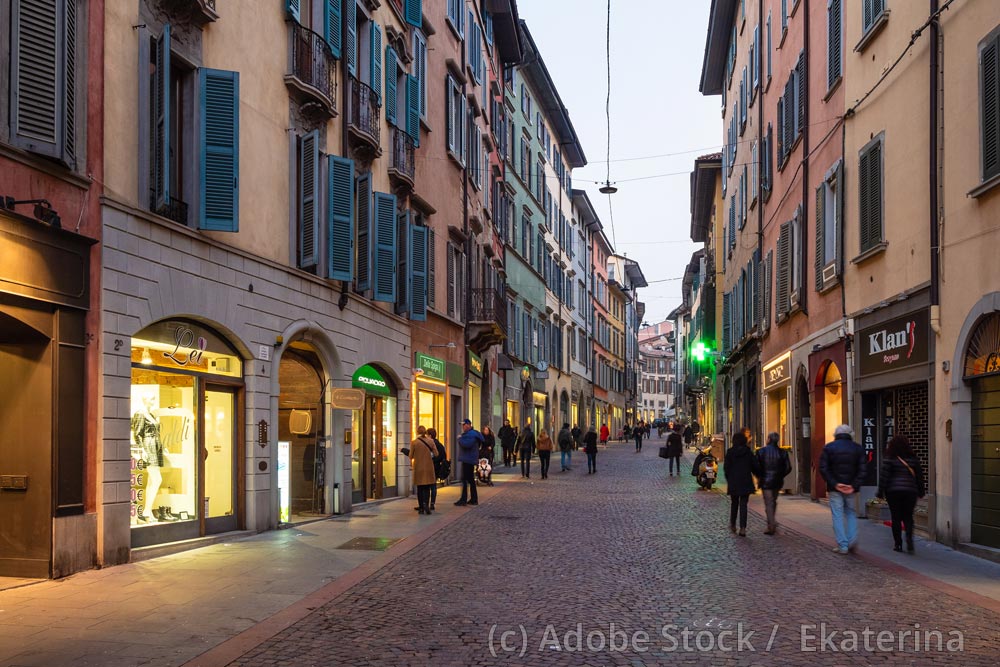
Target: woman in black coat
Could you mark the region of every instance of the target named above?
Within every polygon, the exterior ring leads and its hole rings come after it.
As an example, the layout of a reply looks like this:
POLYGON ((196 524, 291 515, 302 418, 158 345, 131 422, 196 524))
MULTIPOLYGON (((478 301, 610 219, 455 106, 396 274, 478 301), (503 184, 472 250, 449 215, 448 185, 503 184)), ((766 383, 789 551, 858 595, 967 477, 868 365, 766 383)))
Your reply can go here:
POLYGON ((924 476, 922 467, 907 438, 901 435, 895 435, 889 442, 881 467, 879 478, 878 497, 885 498, 888 502, 891 514, 891 523, 894 542, 894 551, 902 551, 902 533, 901 524, 905 524, 908 553, 914 553, 913 530, 913 514, 917 499, 924 496, 924 476))
POLYGON ((739 512, 739 536, 746 536, 748 497, 756 491, 753 479, 753 468, 754 456, 747 444, 747 438, 741 433, 735 433, 732 438, 732 445, 725 455, 724 464, 724 470, 731 502, 729 527, 732 532, 736 532, 736 519, 739 512))

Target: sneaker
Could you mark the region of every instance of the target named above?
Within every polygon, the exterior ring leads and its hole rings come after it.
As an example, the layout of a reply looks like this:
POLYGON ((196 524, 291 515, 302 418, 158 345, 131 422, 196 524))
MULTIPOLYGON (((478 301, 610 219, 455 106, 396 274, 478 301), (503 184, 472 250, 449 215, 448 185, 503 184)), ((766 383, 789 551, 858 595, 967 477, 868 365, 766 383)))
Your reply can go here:
POLYGON ((478 506, 478 501, 468 501, 470 502, 466 503, 467 505, 472 506, 478 506))
POLYGON ((454 505, 459 506, 465 506, 468 504, 467 501, 462 500, 454 502, 454 505))
POLYGON ((850 551, 846 548, 842 548, 838 546, 833 548, 833 552, 843 555, 847 555, 850 551))

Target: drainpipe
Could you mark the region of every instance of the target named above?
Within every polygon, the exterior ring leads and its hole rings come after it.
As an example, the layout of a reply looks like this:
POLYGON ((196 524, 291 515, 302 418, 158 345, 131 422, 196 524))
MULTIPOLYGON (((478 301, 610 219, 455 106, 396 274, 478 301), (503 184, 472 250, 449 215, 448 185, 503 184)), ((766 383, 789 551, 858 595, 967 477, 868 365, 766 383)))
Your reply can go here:
POLYGON ((801 282, 800 289, 800 301, 802 310, 808 315, 807 283, 806 276, 807 275, 805 258, 808 250, 807 236, 808 206, 810 198, 809 165, 810 140, 810 125, 809 121, 811 102, 809 91, 809 79, 811 54, 810 49, 810 11, 803 11, 803 52, 805 60, 804 74, 805 80, 799 84, 804 86, 805 94, 804 117, 802 121, 802 195, 800 227, 802 231, 800 245, 802 275, 798 276, 801 282))
MULTIPOLYGON (((940 254, 938 219, 939 196, 938 189, 938 131, 939 127, 938 100, 939 67, 938 52, 940 41, 940 29, 938 19, 934 18, 930 23, 929 120, 929 163, 928 167, 929 185, 930 262, 931 283, 930 288, 930 325, 935 335, 940 336, 939 252, 940 254)), ((938 11, 938 0, 930 0, 930 12, 933 17, 938 11)))
MULTIPOLYGON (((469 340, 469 324, 472 312, 472 253, 473 241, 470 233, 468 183, 469 167, 467 163, 469 135, 467 130, 463 137, 463 146, 466 150, 466 154, 463 158, 462 179, 463 214, 463 231, 465 235, 464 247, 465 257, 464 304, 465 313, 463 331, 463 357, 462 362, 464 367, 462 394, 464 398, 465 414, 468 414, 470 407, 467 393, 470 375, 467 352, 469 340)), ((461 64, 463 79, 467 78, 467 43, 464 38, 461 43, 461 64)), ((462 88, 462 100, 467 101, 467 84, 463 81, 462 88)), ((467 30, 473 30, 471 24, 467 30)))

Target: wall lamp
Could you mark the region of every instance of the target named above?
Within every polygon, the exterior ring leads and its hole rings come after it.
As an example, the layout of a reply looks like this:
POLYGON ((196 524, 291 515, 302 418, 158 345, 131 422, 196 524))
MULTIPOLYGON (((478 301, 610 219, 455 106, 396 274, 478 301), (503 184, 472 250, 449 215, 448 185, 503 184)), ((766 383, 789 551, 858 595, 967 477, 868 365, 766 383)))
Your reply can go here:
POLYGON ((48 200, 44 199, 16 200, 12 197, 6 196, 0 196, 0 209, 9 210, 13 210, 16 206, 26 204, 34 204, 33 214, 36 219, 54 228, 61 228, 61 219, 48 200))

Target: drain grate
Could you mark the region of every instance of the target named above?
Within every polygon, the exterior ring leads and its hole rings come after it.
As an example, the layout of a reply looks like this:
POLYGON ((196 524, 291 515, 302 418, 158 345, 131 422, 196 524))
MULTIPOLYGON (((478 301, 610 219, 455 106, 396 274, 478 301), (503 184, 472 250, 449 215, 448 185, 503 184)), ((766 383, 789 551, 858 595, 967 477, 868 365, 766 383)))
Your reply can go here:
POLYGON ((356 537, 340 545, 335 549, 350 550, 385 551, 397 542, 401 541, 402 538, 365 537, 356 537))

